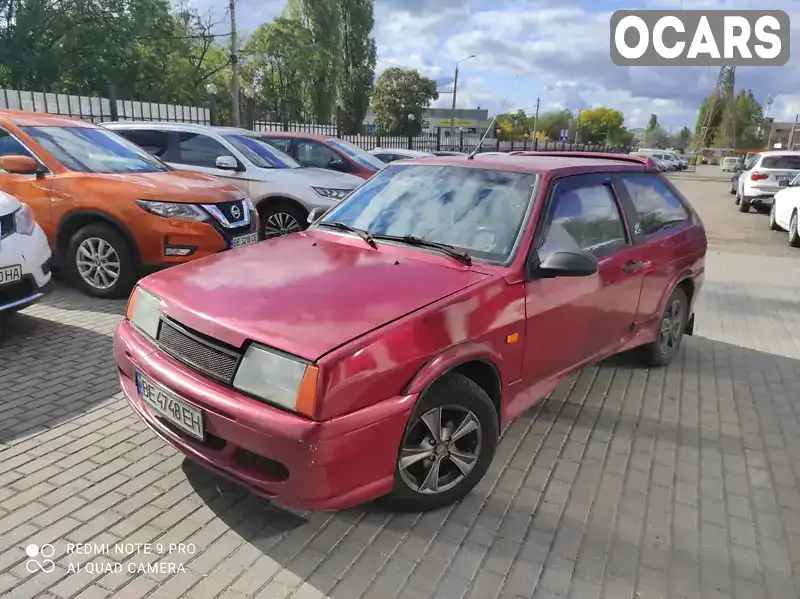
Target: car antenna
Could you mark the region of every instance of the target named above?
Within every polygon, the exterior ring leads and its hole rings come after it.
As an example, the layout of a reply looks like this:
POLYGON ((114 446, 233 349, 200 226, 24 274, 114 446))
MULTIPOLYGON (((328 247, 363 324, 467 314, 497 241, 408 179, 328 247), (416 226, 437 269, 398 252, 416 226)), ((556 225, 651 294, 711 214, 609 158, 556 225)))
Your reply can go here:
MULTIPOLYGON (((500 107, 489 124, 484 134, 481 138, 478 144, 470 154, 468 155, 467 160, 474 160, 474 156, 482 146, 483 142, 493 128, 495 122, 497 118, 501 113, 510 95, 510 92, 505 98, 502 103, 500 107)), ((518 74, 515 77, 515 84, 518 78, 518 74)), ((512 91, 517 86, 515 85, 512 87, 512 91)))

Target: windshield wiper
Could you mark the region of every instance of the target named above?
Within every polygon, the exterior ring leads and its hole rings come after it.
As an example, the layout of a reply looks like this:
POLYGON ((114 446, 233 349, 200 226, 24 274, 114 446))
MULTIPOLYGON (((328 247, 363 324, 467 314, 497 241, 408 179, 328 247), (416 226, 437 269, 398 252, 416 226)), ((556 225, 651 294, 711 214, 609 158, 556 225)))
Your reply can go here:
POLYGON ((452 245, 430 241, 417 237, 408 235, 402 236, 398 236, 377 234, 372 236, 374 239, 393 241, 413 246, 435 249, 459 261, 468 266, 472 264, 471 256, 466 252, 462 252, 455 249, 452 245))
POLYGON ((340 221, 333 222, 322 222, 318 223, 318 226, 325 226, 350 232, 355 234, 364 240, 372 248, 376 249, 377 245, 374 240, 373 236, 367 231, 350 226, 340 221))

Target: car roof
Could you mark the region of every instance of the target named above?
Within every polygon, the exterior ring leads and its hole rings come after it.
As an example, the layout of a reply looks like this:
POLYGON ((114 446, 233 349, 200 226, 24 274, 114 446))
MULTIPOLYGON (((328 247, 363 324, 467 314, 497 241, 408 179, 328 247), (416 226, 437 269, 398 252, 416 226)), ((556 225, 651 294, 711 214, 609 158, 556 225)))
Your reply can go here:
POLYGON ((80 127, 93 128, 97 125, 83 121, 62 116, 49 114, 15 110, 6 110, 4 109, 0 111, 0 118, 17 126, 46 126, 69 127, 80 127))
POLYGON ((105 122, 102 124, 110 129, 147 129, 152 128, 169 131, 183 131, 225 134, 235 133, 252 135, 257 132, 242 128, 231 127, 213 126, 196 123, 184 123, 160 121, 114 121, 112 122, 105 122))
POLYGON ((378 147, 371 151, 371 153, 383 152, 388 153, 394 153, 400 155, 417 156, 421 157, 426 156, 430 156, 431 152, 416 150, 412 149, 392 148, 386 148, 378 147))
POLYGON ((551 153, 539 152, 499 155, 486 155, 476 154, 473 160, 466 156, 437 156, 405 161, 404 164, 416 164, 430 166, 459 166, 534 173, 548 173, 552 175, 574 174, 584 172, 627 171, 633 170, 658 172, 654 169, 649 169, 644 159, 637 159, 623 155, 598 154, 594 156, 576 152, 555 152, 551 153))
POLYGON ((788 150, 774 150, 772 151, 768 151, 760 152, 760 155, 765 156, 781 156, 788 155, 795 156, 800 155, 800 151, 788 150))
POLYGON ((334 135, 330 135, 316 134, 301 132, 271 131, 256 131, 255 133, 265 136, 270 137, 295 138, 306 139, 310 139, 318 141, 325 141, 338 138, 334 135))

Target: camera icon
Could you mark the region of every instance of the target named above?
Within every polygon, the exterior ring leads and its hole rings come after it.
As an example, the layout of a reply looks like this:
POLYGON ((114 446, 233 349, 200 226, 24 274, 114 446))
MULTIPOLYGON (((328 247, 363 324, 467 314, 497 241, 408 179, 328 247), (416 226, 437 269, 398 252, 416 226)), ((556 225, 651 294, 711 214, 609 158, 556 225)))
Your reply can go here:
POLYGON ((55 562, 51 559, 55 553, 55 547, 51 544, 44 544, 40 546, 34 544, 30 544, 24 549, 29 559, 25 563, 26 570, 30 573, 34 573, 38 571, 48 573, 53 571, 55 567, 55 562), (36 558, 42 558, 41 560, 36 558))

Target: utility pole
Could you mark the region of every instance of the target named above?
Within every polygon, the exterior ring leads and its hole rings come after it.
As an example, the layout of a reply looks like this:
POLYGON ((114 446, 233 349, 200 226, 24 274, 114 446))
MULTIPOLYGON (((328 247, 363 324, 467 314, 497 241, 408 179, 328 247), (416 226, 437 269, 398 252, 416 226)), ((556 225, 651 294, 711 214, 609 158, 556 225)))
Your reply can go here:
POLYGON ((795 133, 797 129, 800 122, 800 114, 797 114, 789 136, 788 145, 787 149, 791 151, 793 149, 795 133))
POLYGON ((537 127, 537 123, 539 114, 540 104, 540 98, 537 96, 533 127, 532 136, 532 140, 535 144, 536 139, 537 127))
POLYGON ((238 69, 238 45, 236 25, 236 0, 229 0, 229 4, 231 31, 231 68, 232 72, 231 87, 231 125, 235 127, 240 127, 240 87, 238 69))
POLYGON ((456 63, 454 78, 451 113, 450 126, 450 141, 453 146, 455 145, 454 128, 455 130, 455 116, 457 92, 459 69, 459 64, 464 61, 468 60, 475 57, 475 55, 470 55, 470 56, 463 58, 456 63))

